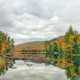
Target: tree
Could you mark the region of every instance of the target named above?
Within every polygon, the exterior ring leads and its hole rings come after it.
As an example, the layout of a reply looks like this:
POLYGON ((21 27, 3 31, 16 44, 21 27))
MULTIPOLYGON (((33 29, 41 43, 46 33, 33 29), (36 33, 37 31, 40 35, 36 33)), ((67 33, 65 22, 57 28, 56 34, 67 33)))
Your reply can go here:
POLYGON ((74 31, 73 28, 70 26, 69 30, 68 30, 68 32, 66 33, 66 35, 65 35, 65 42, 66 42, 66 51, 65 52, 66 52, 66 54, 68 54, 68 55, 66 55, 67 56, 67 59, 69 61, 70 58, 70 61, 73 63, 74 66, 71 67, 70 65, 67 69, 69 69, 67 70, 69 74, 70 73, 71 76, 70 77, 74 76, 71 73, 75 73, 75 74, 80 72, 79 67, 80 66, 80 36, 77 31, 74 31), (72 68, 74 69, 72 70, 72 68), (75 71, 75 72, 72 71, 75 71), (69 71, 68 70, 69 70, 69 71))
POLYGON ((65 39, 66 47, 65 51, 66 55, 64 56, 69 60, 67 61, 71 60, 72 62, 73 49, 74 39, 77 33, 77 32, 74 31, 71 25, 70 25, 69 29, 66 33, 64 39, 65 39))
POLYGON ((44 53, 45 51, 44 55, 47 57, 49 57, 50 49, 50 45, 48 41, 45 41, 44 46, 45 44, 45 48, 44 53))
POLYGON ((51 54, 55 57, 53 58, 57 59, 59 55, 59 48, 56 42, 52 45, 52 49, 51 54))
POLYGON ((65 36, 65 40, 67 44, 71 44, 72 45, 73 44, 73 40, 75 35, 75 31, 73 29, 71 25, 70 25, 69 30, 66 32, 65 36))
POLYGON ((9 53, 7 54, 11 53, 12 54, 14 50, 14 40, 12 38, 8 37, 8 48, 6 49, 6 53, 9 53))
POLYGON ((74 29, 73 31, 73 26, 71 24, 69 27, 69 31, 68 29, 67 34, 73 34, 71 35, 75 34, 74 29))
POLYGON ((49 44, 49 45, 46 50, 46 57, 49 57, 51 61, 53 61, 55 65, 59 59, 62 55, 62 49, 58 44, 57 42, 52 43, 54 44, 49 44))
POLYGON ((0 31, 0 55, 2 52, 2 45, 4 41, 4 33, 0 31))
POLYGON ((76 35, 74 39, 73 50, 73 62, 76 67, 76 72, 78 72, 79 74, 80 70, 79 72, 80 60, 80 42, 77 41, 77 37, 76 35))
POLYGON ((0 32, 0 56, 4 59, 6 60, 4 60, 7 68, 7 63, 8 61, 7 60, 11 57, 6 55, 13 55, 12 54, 11 50, 12 51, 14 47, 14 42, 12 38, 11 38, 5 33, 1 31, 0 32), (8 54, 8 53, 9 53, 10 54, 8 54))

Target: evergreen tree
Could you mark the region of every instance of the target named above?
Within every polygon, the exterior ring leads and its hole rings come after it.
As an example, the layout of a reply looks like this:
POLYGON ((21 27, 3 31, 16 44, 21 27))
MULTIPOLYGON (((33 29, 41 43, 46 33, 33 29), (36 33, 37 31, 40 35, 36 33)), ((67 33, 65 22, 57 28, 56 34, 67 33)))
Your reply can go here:
POLYGON ((71 25, 70 25, 69 30, 66 32, 65 36, 65 40, 67 44, 71 44, 72 45, 73 44, 73 40, 75 35, 75 31, 73 29, 71 25))
POLYGON ((80 72, 79 70, 80 62, 80 42, 77 41, 77 37, 75 36, 74 40, 73 49, 73 62, 76 67, 76 72, 80 72))
POLYGON ((71 24, 67 33, 68 34, 72 34, 72 35, 76 33, 74 32, 73 28, 71 24))

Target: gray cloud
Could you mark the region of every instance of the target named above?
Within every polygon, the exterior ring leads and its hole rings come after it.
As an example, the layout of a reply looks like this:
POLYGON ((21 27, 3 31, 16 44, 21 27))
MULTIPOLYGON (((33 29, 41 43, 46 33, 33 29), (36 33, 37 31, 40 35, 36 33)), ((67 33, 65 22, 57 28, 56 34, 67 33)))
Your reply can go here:
POLYGON ((14 37, 16 42, 23 42, 27 40, 27 41, 34 40, 47 40, 61 35, 65 35, 64 34, 68 28, 69 24, 73 24, 75 29, 77 29, 79 32, 80 26, 80 1, 78 0, 0 0, 0 30, 5 31, 9 33, 9 35, 14 37), (14 35, 15 33, 15 37, 14 35))

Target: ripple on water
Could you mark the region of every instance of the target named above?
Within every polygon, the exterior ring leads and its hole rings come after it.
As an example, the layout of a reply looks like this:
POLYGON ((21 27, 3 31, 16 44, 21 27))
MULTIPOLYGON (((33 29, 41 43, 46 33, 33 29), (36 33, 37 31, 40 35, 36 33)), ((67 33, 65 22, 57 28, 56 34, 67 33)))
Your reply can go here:
POLYGON ((17 61, 15 64, 15 67, 17 67, 13 69, 9 69, 4 76, 3 75, 1 80, 67 80, 67 78, 64 70, 61 69, 52 65, 45 65, 43 62, 42 64, 38 63, 28 62, 21 61, 17 61))

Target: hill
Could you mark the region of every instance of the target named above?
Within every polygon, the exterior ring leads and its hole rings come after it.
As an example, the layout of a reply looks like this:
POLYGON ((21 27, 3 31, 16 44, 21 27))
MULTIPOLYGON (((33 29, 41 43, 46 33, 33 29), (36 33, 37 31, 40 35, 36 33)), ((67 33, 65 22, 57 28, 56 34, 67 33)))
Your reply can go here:
POLYGON ((26 53, 28 54, 26 55, 31 55, 33 52, 37 52, 35 53, 40 52, 42 52, 45 48, 45 41, 35 41, 33 42, 29 42, 21 44, 15 46, 15 50, 13 56, 14 54, 14 58, 23 58, 24 56, 22 53, 24 52, 21 50, 26 50, 25 54, 26 53), (30 52, 31 54, 29 54, 30 52))

